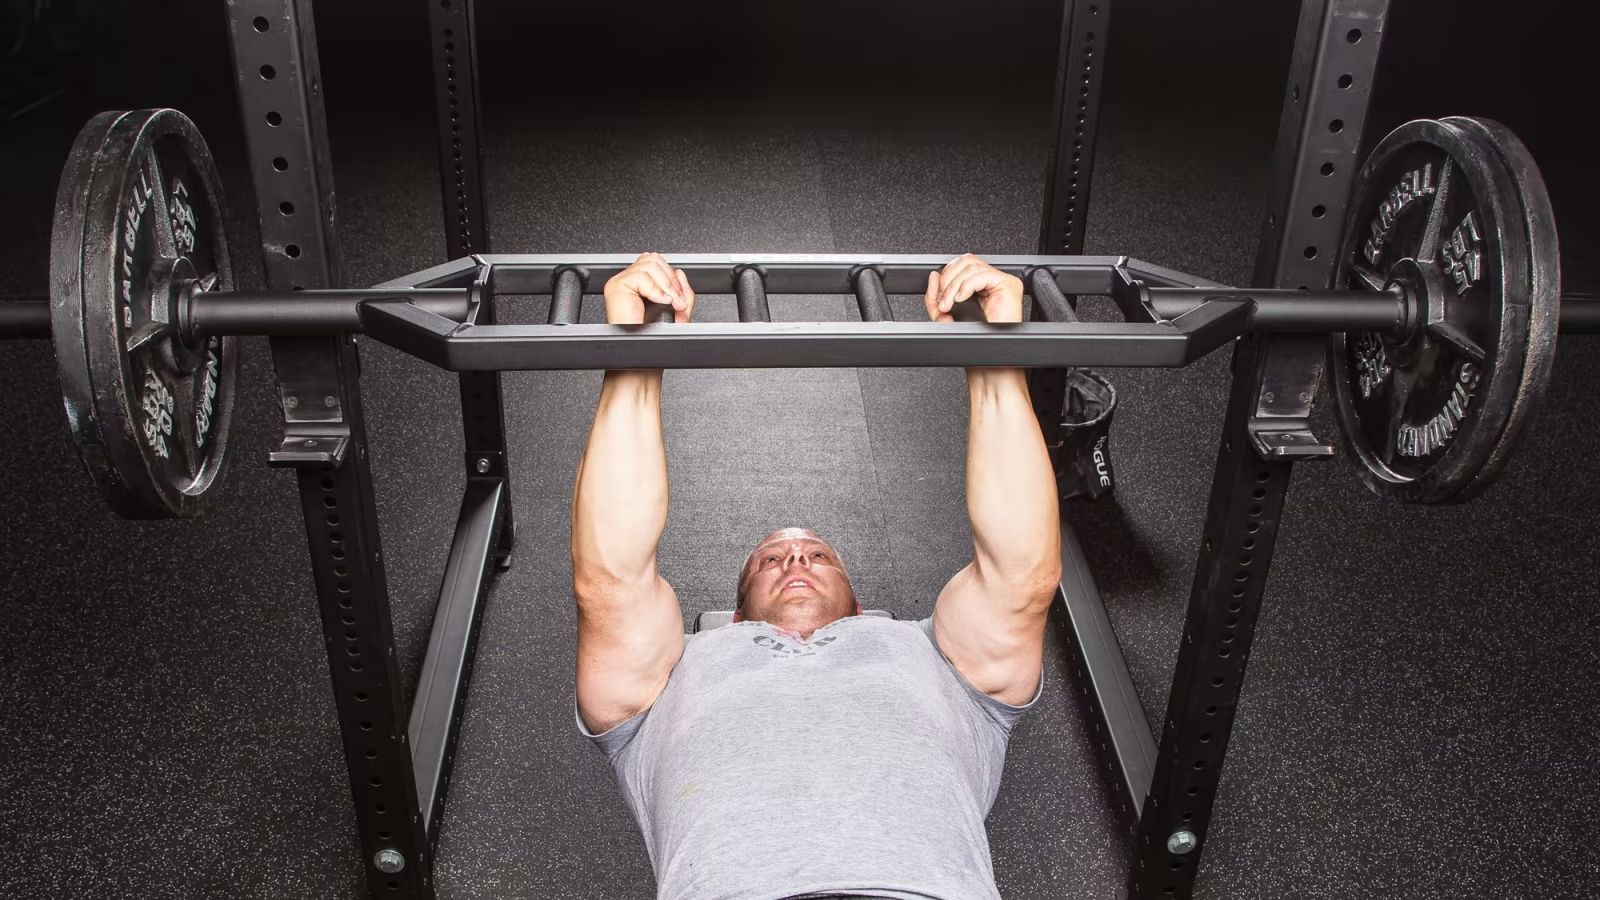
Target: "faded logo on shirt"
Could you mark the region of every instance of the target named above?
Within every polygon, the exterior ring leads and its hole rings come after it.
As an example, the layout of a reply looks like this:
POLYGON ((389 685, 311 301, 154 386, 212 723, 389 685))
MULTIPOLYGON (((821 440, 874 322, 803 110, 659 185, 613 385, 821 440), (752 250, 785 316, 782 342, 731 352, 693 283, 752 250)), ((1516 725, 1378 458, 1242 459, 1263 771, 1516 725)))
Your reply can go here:
POLYGON ((830 635, 813 642, 802 641, 797 638, 779 637, 763 634, 757 634, 752 639, 756 645, 770 651, 774 658, 788 658, 818 655, 819 651, 837 640, 838 635, 830 635))

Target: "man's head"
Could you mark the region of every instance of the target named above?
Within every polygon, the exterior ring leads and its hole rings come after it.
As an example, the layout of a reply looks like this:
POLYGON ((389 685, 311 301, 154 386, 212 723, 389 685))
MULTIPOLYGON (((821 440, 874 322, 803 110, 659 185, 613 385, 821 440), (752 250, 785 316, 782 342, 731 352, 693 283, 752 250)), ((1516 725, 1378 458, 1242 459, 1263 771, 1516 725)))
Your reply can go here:
POLYGON ((771 533, 762 539, 748 557, 740 574, 736 620, 759 620, 804 636, 835 620, 860 613, 852 585, 837 553, 827 541, 810 529, 786 528, 771 533))

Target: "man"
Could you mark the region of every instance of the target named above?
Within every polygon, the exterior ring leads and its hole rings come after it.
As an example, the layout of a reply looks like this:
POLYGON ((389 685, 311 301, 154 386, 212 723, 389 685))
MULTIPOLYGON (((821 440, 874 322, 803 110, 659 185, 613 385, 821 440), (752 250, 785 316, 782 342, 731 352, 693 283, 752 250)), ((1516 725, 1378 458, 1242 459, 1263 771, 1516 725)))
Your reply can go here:
MULTIPOLYGON (((777 530, 758 543, 739 576, 737 623, 686 638, 676 592, 657 572, 656 549, 667 519, 668 483, 660 414, 661 370, 607 372, 574 492, 571 545, 578 613, 577 710, 580 728, 605 752, 644 836, 662 900, 773 900, 802 897, 874 897, 961 900, 998 897, 983 823, 997 793, 1009 730, 1040 693, 1044 623, 1060 577, 1058 508, 1053 473, 1020 368, 969 368, 967 503, 975 543, 973 559, 943 587, 930 620, 905 622, 862 616, 844 564, 828 541, 806 529, 777 530)), ((978 302, 991 323, 1021 321, 1021 282, 967 254, 929 276, 925 304, 930 320, 949 322, 956 303, 978 302)), ((606 319, 615 324, 643 322, 646 303, 671 304, 677 323, 690 322, 696 299, 685 275, 649 252, 605 285, 606 319)))

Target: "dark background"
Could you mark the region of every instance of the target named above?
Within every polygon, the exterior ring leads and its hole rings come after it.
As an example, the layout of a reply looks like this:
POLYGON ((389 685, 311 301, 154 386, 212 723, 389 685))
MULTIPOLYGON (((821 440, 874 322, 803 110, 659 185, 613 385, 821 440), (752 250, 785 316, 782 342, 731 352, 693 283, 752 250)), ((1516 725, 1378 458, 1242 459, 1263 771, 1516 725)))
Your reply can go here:
MULTIPOLYGON (((1597 557, 1593 338, 1566 338, 1540 413, 1504 481, 1468 507, 1394 508, 1361 490, 1344 462, 1298 467, 1197 894, 1202 897, 1585 897, 1600 875, 1589 833, 1596 806, 1597 557)), ((14 343, 0 359, 9 422, 0 451, 0 743, 0 897, 356 897, 362 882, 292 477, 262 464, 278 433, 265 342, 249 341, 232 468, 216 509, 199 521, 130 524, 105 512, 73 452, 47 343, 14 343)), ((558 8, 507 2, 478 4, 490 225, 498 251, 1032 252, 1037 237, 1059 10, 1054 3, 598 2, 558 8)), ((959 373, 943 370, 673 372, 665 398, 674 503, 661 560, 688 613, 732 605, 727 586, 750 541, 780 523, 814 524, 840 544, 866 603, 917 618, 970 550, 960 483, 965 411, 959 373), (754 399, 783 389, 817 432, 807 442, 779 441, 765 429, 754 399)), ((600 758, 571 727, 572 611, 565 570, 566 502, 598 382, 592 372, 509 375, 508 413, 522 546, 493 593, 440 849, 441 897, 650 897, 644 848, 600 758)), ((1128 254, 1232 284, 1250 279, 1296 10, 1291 3, 1115 1, 1086 252, 1128 254)), ((23 31, 6 3, 4 109, 48 98, 3 125, 0 293, 37 293, 44 284, 55 179, 74 132, 98 109, 176 105, 199 124, 223 170, 238 281, 260 284, 253 210, 220 2, 51 4, 44 29, 23 31)), ((1501 119, 1525 140, 1546 173, 1560 224, 1567 286, 1596 288, 1590 29, 1564 3, 1397 2, 1385 38, 1368 143, 1408 117, 1471 114, 1501 119)), ((1117 503, 1072 510, 1147 710, 1163 708, 1219 427, 1226 367, 1219 355, 1181 372, 1111 372, 1122 396, 1113 441, 1121 479, 1117 503)), ((443 259, 424 6, 368 1, 320 4, 317 18, 348 282, 370 285, 443 259)), ((1018 729, 990 832, 999 886, 1006 897, 1112 897, 1126 860, 1053 637, 1044 701, 1018 729)), ((401 667, 413 680, 462 483, 454 380, 383 347, 363 346, 364 381, 401 667)), ((845 318, 842 298, 773 298, 778 319, 845 318)), ((731 318, 727 304, 708 297, 701 318, 731 318)))

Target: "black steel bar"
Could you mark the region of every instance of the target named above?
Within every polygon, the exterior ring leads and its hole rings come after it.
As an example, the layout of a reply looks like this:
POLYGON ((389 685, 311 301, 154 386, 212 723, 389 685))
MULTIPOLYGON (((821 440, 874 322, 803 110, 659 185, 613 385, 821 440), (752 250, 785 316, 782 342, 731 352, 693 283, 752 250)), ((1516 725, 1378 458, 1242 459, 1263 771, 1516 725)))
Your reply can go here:
POLYGON ((435 107, 439 154, 439 168, 447 258, 454 259, 491 250, 484 194, 479 126, 481 112, 476 51, 474 0, 426 0, 433 66, 435 107))
MULTIPOLYGON (((284 423, 282 444, 270 457, 275 464, 295 467, 367 887, 371 896, 428 900, 434 896, 432 855, 423 823, 406 729, 406 702, 395 655, 386 580, 358 381, 359 362, 353 337, 328 335, 317 337, 276 337, 270 340, 284 423)), ((226 8, 246 146, 256 192, 265 275, 269 288, 279 291, 336 287, 341 283, 332 177, 310 0, 233 0, 226 8)))
POLYGON ((870 267, 861 267, 855 271, 852 279, 861 319, 865 322, 893 321, 893 314, 881 278, 877 270, 870 267))
MULTIPOLYGON (((500 530, 496 540, 495 556, 498 568, 508 568, 515 541, 515 520, 513 512, 504 412, 502 375, 498 370, 460 370, 459 387, 464 438, 465 466, 468 477, 491 476, 500 478, 504 485, 499 499, 503 507, 500 530)), ((496 327, 495 283, 495 268, 481 264, 469 293, 471 327, 496 327)))
POLYGON ((1600 333, 1600 294, 1584 292, 1569 292, 1563 294, 1560 315, 1560 331, 1564 334, 1587 334, 1600 333))
POLYGON ((568 268, 559 274, 553 291, 547 320, 549 325, 568 325, 575 324, 580 320, 583 294, 583 281, 579 272, 568 268))
POLYGON ((1054 142, 1046 170, 1043 210, 1039 244, 1040 252, 1075 254, 1081 252, 1094 155, 1108 29, 1112 0, 1064 0, 1056 77, 1054 142))
POLYGON ((1185 313, 1208 300, 1224 298, 1251 302, 1254 307, 1251 317, 1251 330, 1281 333, 1299 332, 1324 334, 1335 331, 1372 331, 1389 332, 1398 330, 1403 322, 1405 302, 1402 297, 1385 293, 1281 290, 1275 291, 1180 289, 1153 288, 1148 291, 1150 304, 1162 318, 1171 318, 1185 313))
MULTIPOLYGON (((952 258, 947 255, 765 255, 681 254, 667 259, 674 267, 683 270, 697 294, 735 294, 735 272, 748 264, 760 267, 768 294, 854 294, 853 271, 865 265, 878 269, 887 294, 924 294, 928 271, 942 269, 952 258)), ((483 263, 494 266, 497 289, 506 294, 550 294, 557 270, 574 266, 584 271, 587 285, 601 284, 633 263, 636 257, 623 254, 570 255, 524 255, 497 254, 478 257, 483 263)), ((1031 267, 1047 266, 1064 292, 1071 294, 1102 294, 1109 291, 1115 270, 1131 261, 1124 257, 1017 255, 988 256, 985 261, 1000 270, 1022 278, 1031 267)), ((385 286, 438 285, 431 271, 387 282, 385 286)))
POLYGON ((0 339, 28 339, 49 338, 52 333, 51 313, 48 300, 43 298, 25 298, 0 302, 0 339))
MULTIPOLYGON (((1137 900, 1191 897, 1209 828, 1294 459, 1331 455, 1332 449, 1315 436, 1308 418, 1320 378, 1327 342, 1319 336, 1251 334, 1234 345, 1232 382, 1202 538, 1151 783, 1134 838, 1128 893, 1137 900)), ((1254 278, 1255 287, 1323 289, 1330 284, 1351 176, 1356 168, 1388 0, 1303 0, 1281 111, 1270 197, 1254 278)))
POLYGON ((367 335, 451 371, 667 368, 972 366, 1041 366, 1084 365, 1181 367, 1240 335, 1248 325, 1249 303, 1225 300, 1212 302, 1166 324, 1074 323, 780 323, 703 323, 690 326, 532 325, 466 326, 402 302, 384 301, 364 304, 361 311, 367 335))
POLYGON ((487 593, 492 580, 492 557, 503 508, 504 481, 498 477, 469 477, 444 573, 430 635, 410 713, 408 732, 411 743, 419 802, 430 846, 436 846, 448 782, 450 778, 487 593))
POLYGON ((1073 529, 1062 521, 1062 582, 1057 595, 1067 616, 1067 640, 1075 659, 1075 674, 1082 689, 1078 694, 1091 722, 1097 723, 1092 736, 1114 788, 1116 805, 1124 823, 1131 826, 1139 816, 1155 767, 1156 745, 1148 719, 1140 701, 1087 560, 1073 529))
POLYGON ((466 318, 469 294, 461 289, 410 288, 395 290, 365 289, 333 289, 284 292, 235 292, 198 294, 189 303, 188 329, 198 335, 267 335, 271 336, 324 335, 344 332, 356 333, 361 330, 359 307, 363 301, 382 299, 410 301, 439 315, 458 320, 466 318))
POLYGON ((1238 343, 1233 360, 1233 379, 1200 549, 1154 768, 1136 832, 1130 877, 1130 896, 1137 898, 1190 897, 1207 831, 1263 596, 1292 463, 1283 459, 1266 461, 1254 451, 1250 427, 1268 338, 1248 337, 1238 343))
POLYGON ((764 280, 759 268, 754 266, 744 266, 734 271, 737 314, 740 322, 771 322, 771 317, 764 280))

